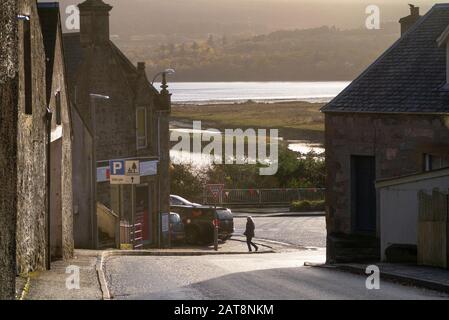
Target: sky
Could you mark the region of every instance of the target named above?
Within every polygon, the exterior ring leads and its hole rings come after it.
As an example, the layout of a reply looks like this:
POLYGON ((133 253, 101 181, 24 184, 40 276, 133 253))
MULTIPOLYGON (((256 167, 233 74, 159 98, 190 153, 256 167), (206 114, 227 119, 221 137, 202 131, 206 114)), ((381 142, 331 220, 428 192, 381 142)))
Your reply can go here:
MULTIPOLYGON (((354 28, 363 26, 367 16, 365 12, 367 5, 379 5, 382 22, 398 21, 402 17, 409 13, 408 2, 421 7, 421 12, 425 13, 437 1, 423 0, 416 1, 410 0, 103 0, 115 7, 111 13, 111 33, 132 35, 193 32, 218 33, 233 33, 241 31, 259 34, 282 29, 300 29, 318 27, 323 25, 334 26, 343 29, 354 28)), ((76 0, 60 0, 63 11, 67 5, 80 3, 76 0)))

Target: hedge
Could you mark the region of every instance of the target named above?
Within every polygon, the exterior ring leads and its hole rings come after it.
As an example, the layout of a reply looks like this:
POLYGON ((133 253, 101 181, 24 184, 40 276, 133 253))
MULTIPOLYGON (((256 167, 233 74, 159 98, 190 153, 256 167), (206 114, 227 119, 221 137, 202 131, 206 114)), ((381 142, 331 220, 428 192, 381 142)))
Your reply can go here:
POLYGON ((292 212, 310 212, 321 211, 325 211, 325 202, 324 200, 312 201, 304 200, 302 201, 294 201, 291 203, 290 210, 292 212))

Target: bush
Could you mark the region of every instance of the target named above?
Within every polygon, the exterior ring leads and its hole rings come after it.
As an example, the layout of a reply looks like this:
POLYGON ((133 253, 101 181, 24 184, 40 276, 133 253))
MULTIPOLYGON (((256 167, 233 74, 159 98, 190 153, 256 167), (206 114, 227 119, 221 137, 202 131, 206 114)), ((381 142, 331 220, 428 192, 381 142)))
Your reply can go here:
POLYGON ((312 201, 304 200, 302 201, 294 201, 291 203, 290 210, 292 212, 307 212, 324 211, 325 209, 325 202, 324 200, 312 201))
POLYGON ((186 164, 179 165, 177 164, 172 164, 170 167, 170 193, 176 195, 183 197, 189 200, 189 201, 201 203, 202 201, 202 197, 204 181, 203 173, 199 170, 195 169, 192 165, 186 164))

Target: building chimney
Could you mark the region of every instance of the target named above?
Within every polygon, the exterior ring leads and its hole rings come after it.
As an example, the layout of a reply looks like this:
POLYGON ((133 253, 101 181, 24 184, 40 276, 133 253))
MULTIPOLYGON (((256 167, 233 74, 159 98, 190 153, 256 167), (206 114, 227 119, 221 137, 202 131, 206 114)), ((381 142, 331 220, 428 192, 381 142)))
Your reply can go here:
POLYGON ((86 47, 96 45, 103 45, 109 41, 109 12, 113 7, 107 4, 106 4, 101 0, 87 0, 78 5, 80 12, 80 30, 81 46, 86 47))
POLYGON ((137 65, 137 70, 139 74, 143 74, 144 76, 145 72, 146 67, 145 62, 138 62, 137 65))
POLYGON ((419 7, 414 6, 413 4, 409 4, 410 8, 410 15, 399 20, 399 22, 401 25, 401 36, 405 34, 421 17, 419 7))

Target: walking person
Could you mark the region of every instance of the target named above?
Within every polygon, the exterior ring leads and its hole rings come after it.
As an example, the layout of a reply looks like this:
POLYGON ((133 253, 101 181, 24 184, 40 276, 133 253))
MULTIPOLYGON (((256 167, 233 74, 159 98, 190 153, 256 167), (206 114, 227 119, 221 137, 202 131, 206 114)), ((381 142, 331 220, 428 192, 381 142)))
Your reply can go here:
POLYGON ((245 237, 246 236, 249 252, 252 252, 252 246, 254 247, 257 252, 258 250, 258 246, 252 242, 252 239, 255 235, 255 224, 253 219, 250 215, 249 217, 247 217, 246 229, 244 233, 245 237))

